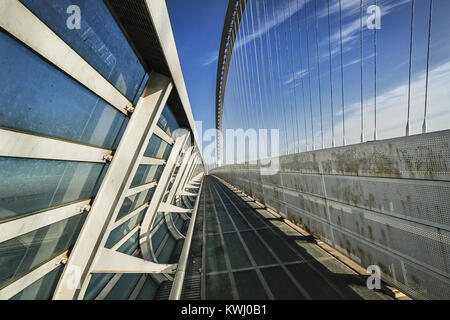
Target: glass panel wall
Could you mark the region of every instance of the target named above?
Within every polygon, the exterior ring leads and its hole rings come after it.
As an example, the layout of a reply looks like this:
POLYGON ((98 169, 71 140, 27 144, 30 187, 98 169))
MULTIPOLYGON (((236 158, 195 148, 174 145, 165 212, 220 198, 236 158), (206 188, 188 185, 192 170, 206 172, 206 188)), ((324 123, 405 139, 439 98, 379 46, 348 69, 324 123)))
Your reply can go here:
POLYGON ((144 69, 112 16, 103 1, 99 0, 50 0, 35 1, 31 0, 22 0, 20 1, 92 66, 106 79, 132 102, 145 75, 144 69), (69 16, 66 12, 70 6, 78 6, 81 16, 79 29, 68 29, 67 24, 69 16))

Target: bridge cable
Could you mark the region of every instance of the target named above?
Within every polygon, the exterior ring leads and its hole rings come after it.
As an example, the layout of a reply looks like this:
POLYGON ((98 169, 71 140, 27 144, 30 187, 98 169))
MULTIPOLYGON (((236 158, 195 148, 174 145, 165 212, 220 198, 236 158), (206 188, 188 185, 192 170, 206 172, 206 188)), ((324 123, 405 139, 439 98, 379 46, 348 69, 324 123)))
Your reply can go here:
MULTIPOLYGON (((261 127, 262 122, 260 117, 264 116, 258 111, 258 98, 257 79, 257 75, 255 70, 257 67, 257 63, 256 59, 253 54, 254 52, 251 47, 252 46, 252 42, 256 41, 254 26, 251 31, 250 28, 254 25, 252 7, 252 1, 248 0, 247 5, 247 9, 249 6, 250 14, 250 18, 249 31, 250 37, 249 46, 250 60, 252 75, 252 81, 254 93, 254 108, 256 116, 258 120, 257 125, 257 132, 261 127)), ((256 43, 254 43, 255 47, 256 48, 256 43)), ((256 49, 255 51, 256 54, 256 49)))
MULTIPOLYGON (((274 97, 275 87, 273 71, 274 70, 273 63, 272 50, 270 38, 271 37, 270 32, 270 27, 267 32, 266 41, 266 45, 268 53, 269 67, 269 74, 271 89, 271 96, 273 112, 274 122, 274 128, 277 129, 278 127, 278 122, 277 111, 275 105, 275 99, 274 97)), ((265 25, 268 25, 268 16, 266 4, 266 0, 262 0, 263 4, 264 12, 264 21, 265 25)))
POLYGON ((335 140, 334 119, 334 110, 333 91, 332 70, 332 62, 331 41, 331 29, 330 8, 330 0, 328 0, 328 25, 329 55, 329 63, 330 83, 330 94, 331 114, 332 134, 332 146, 334 149, 335 145, 335 140))
POLYGON ((315 144, 314 129, 313 118, 312 99, 311 78, 310 58, 309 37, 309 32, 307 14, 307 4, 306 0, 304 0, 304 6, 305 10, 304 12, 306 29, 307 47, 307 61, 308 65, 309 93, 310 107, 310 111, 312 142, 312 150, 315 150, 315 144))
MULTIPOLYGON (((259 98, 259 104, 261 115, 261 120, 262 128, 265 128, 264 114, 262 104, 263 104, 262 99, 259 70, 259 63, 257 49, 257 45, 256 43, 257 39, 254 26, 254 22, 253 7, 251 3, 250 4, 250 9, 252 30, 253 36, 254 34, 254 39, 252 40, 254 45, 255 63, 256 74, 258 90, 259 98)), ((255 0, 255 6, 257 6, 257 2, 255 0)), ((252 2, 251 0, 249 1, 252 2)))
POLYGON ((278 17, 279 16, 275 15, 274 2, 276 0, 272 0, 272 10, 273 18, 275 22, 275 41, 277 62, 278 80, 280 98, 282 107, 282 111, 284 122, 285 144, 286 152, 286 154, 288 150, 287 141, 288 141, 287 136, 287 131, 286 116, 284 100, 283 93, 282 95, 281 76, 280 50, 281 40, 279 45, 279 40, 278 17))
POLYGON ((411 5, 410 34, 410 38, 409 59, 409 70, 408 91, 408 102, 407 115, 406 136, 410 136, 410 118, 411 96, 411 89, 412 67, 412 62, 413 40, 413 34, 414 16, 415 0, 411 0, 411 5))
POLYGON ((341 77, 341 86, 342 92, 341 90, 342 108, 342 116, 343 136, 343 146, 347 145, 346 144, 345 129, 345 107, 344 86, 344 76, 343 55, 343 50, 342 29, 342 13, 341 0, 339 0, 339 15, 340 35, 340 57, 341 77))
POLYGON ((428 35, 427 56, 426 77, 425 96, 424 117, 422 128, 422 133, 426 133, 427 131, 427 118, 428 96, 429 76, 430 54, 431 36, 432 20, 432 16, 433 0, 431 0, 430 3, 429 20, 428 31, 428 35))
POLYGON ((360 0, 360 82, 361 98, 360 96, 361 102, 361 131, 360 142, 364 144, 364 103, 363 96, 364 98, 363 83, 364 58, 363 43, 363 0, 360 0))
POLYGON ((248 89, 249 103, 249 109, 251 116, 252 122, 252 126, 256 131, 257 123, 257 115, 254 114, 254 103, 251 85, 250 76, 247 47, 247 43, 246 43, 249 38, 248 11, 246 8, 245 13, 245 24, 243 24, 244 31, 244 39, 243 45, 245 58, 246 72, 246 76, 248 89), (246 34, 245 31, 246 31, 248 32, 246 34))
POLYGON ((309 148, 308 143, 307 127, 306 106, 305 97, 304 82, 304 78, 303 57, 303 50, 301 34, 301 26, 300 15, 299 0, 297 0, 297 17, 298 21, 297 25, 299 36, 299 40, 300 62, 301 78, 302 90, 302 96, 304 125, 305 135, 305 140, 306 150, 307 152, 309 148))
MULTIPOLYGON (((289 48, 287 23, 286 8, 287 7, 283 6, 284 25, 285 45, 286 67, 287 71, 286 73, 288 74, 291 65, 289 57, 289 48)), ((295 135, 293 115, 292 90, 292 88, 288 87, 288 92, 290 104, 290 113, 291 123, 292 127, 291 128, 293 140, 293 148, 295 151, 295 135)), ((290 148, 289 146, 289 150, 290 152, 290 148)))
MULTIPOLYGON (((377 138, 377 27, 379 26, 375 26, 374 31, 374 139, 376 142, 377 138)), ((375 23, 377 20, 377 9, 375 9, 375 23)), ((377 0, 374 0, 375 6, 377 6, 377 0)))
POLYGON ((292 15, 290 3, 289 1, 289 15, 290 31, 291 53, 291 60, 292 72, 294 87, 294 91, 295 113, 296 130, 297 148, 297 153, 300 153, 300 145, 298 117, 298 110, 297 91, 297 80, 294 71, 295 67, 294 66, 294 50, 293 48, 294 46, 292 34, 293 31, 292 26, 292 19, 293 13, 292 15))
MULTIPOLYGON (((265 62, 265 58, 263 46, 263 33, 261 27, 260 9, 259 4, 258 4, 256 8, 258 23, 258 28, 260 31, 259 38, 260 36, 260 45, 261 63, 263 80, 264 92, 265 103, 268 126, 267 128, 270 130, 271 124, 271 118, 269 114, 268 97, 267 82, 266 75, 265 62)), ((268 144, 265 151, 267 153, 262 156, 267 156, 268 148, 268 144)), ((264 141, 267 141, 267 131, 264 138, 264 141)))
MULTIPOLYGON (((249 76, 248 60, 247 56, 246 41, 249 35, 244 32, 249 29, 245 29, 247 22, 245 25, 242 21, 241 23, 243 30, 243 39, 241 52, 242 52, 243 69, 243 73, 245 76, 245 80, 247 101, 247 106, 249 117, 249 128, 256 128, 256 122, 255 124, 256 119, 253 115, 253 111, 252 104, 253 106, 251 91, 249 76), (244 59, 246 67, 244 71, 244 59)), ((245 16, 241 19, 245 22, 248 18, 247 10, 245 10, 245 16)))
MULTIPOLYGON (((241 116, 240 123, 240 125, 243 129, 244 125, 243 121, 244 117, 244 112, 243 108, 244 106, 243 97, 242 86, 239 59, 239 51, 237 47, 239 39, 239 27, 236 22, 235 24, 234 22, 234 38, 233 55, 233 59, 235 63, 236 81, 236 90, 238 94, 239 98, 238 100, 239 104, 240 105, 238 105, 241 116)), ((237 10, 236 12, 236 16, 238 16, 237 10)))
POLYGON ((318 79, 319 99, 320 114, 321 128, 321 148, 324 149, 324 142, 323 127, 323 123, 322 102, 322 97, 321 82, 320 61, 319 53, 318 36, 319 27, 318 29, 317 8, 317 0, 315 0, 315 13, 314 11, 315 17, 315 26, 316 54, 317 61, 318 75, 318 79))

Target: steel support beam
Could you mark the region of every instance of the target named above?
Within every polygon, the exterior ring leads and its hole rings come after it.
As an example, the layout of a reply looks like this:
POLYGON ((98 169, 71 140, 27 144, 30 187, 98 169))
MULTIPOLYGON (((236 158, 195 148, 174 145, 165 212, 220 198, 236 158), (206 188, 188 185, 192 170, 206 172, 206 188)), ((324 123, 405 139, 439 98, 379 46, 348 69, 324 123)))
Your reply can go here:
MULTIPOLYGON (((196 201, 193 211, 184 243, 178 264, 177 269, 172 286, 169 298, 169 300, 179 300, 181 296, 184 280, 190 249, 198 209, 200 198, 200 191, 196 201)), ((200 189, 202 188, 202 183, 200 189)))
POLYGON ((112 151, 107 149, 95 147, 67 141, 31 134, 5 129, 0 129, 0 157, 12 157, 38 159, 60 160, 67 161, 105 163, 111 157, 112 151))
POLYGON ((45 211, 2 223, 0 225, 0 243, 19 236, 69 218, 83 213, 90 210, 90 199, 88 200, 84 200, 74 203, 45 211))
POLYGON ((99 250, 104 247, 108 236, 109 225, 115 221, 139 165, 151 136, 157 126, 158 121, 172 88, 170 79, 154 72, 150 76, 147 84, 116 151, 115 155, 107 172, 86 221, 70 256, 69 261, 60 279, 54 295, 54 299, 81 299, 80 292, 83 287, 87 287, 87 279, 99 250), (70 273, 74 268, 78 271, 79 285, 74 286, 74 275, 70 273))
POLYGON ((158 184, 156 188, 149 206, 147 209, 144 219, 141 225, 140 236, 140 245, 143 257, 148 260, 152 260, 156 262, 156 258, 153 252, 151 242, 150 233, 159 208, 168 187, 170 180, 183 147, 188 140, 190 134, 185 134, 185 135, 178 137, 175 142, 172 150, 158 184))
POLYGON ((175 264, 159 264, 146 260, 106 248, 101 248, 98 259, 96 262, 94 267, 91 272, 94 273, 174 273, 177 265, 175 264))

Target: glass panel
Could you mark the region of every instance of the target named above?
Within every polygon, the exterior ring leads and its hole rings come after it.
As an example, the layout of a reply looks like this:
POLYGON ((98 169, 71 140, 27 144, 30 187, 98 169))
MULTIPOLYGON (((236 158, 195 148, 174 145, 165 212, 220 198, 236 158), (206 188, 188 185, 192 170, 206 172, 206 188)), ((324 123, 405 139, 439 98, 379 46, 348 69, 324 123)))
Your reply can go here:
POLYGON ((245 300, 264 300, 268 298, 262 285, 257 276, 256 271, 245 271, 239 272, 234 273, 234 275, 238 289, 240 299, 245 300))
POLYGON ((165 106, 160 117, 157 124, 162 129, 169 135, 173 135, 172 134, 175 130, 179 128, 179 126, 173 114, 169 108, 168 106, 165 106))
POLYGON ((137 105, 138 101, 142 94, 148 81, 149 75, 150 74, 146 73, 144 78, 138 91, 133 101, 133 105, 137 105))
POLYGON ((131 255, 138 247, 139 245, 139 237, 140 233, 138 232, 136 232, 131 238, 120 247, 117 251, 122 253, 131 255))
POLYGON ((158 287, 157 286, 151 279, 152 278, 148 277, 147 278, 138 296, 137 295, 137 300, 152 300, 154 297, 156 293, 158 287))
POLYGON ((130 197, 125 198, 124 203, 123 203, 116 220, 118 220, 134 210, 144 204, 150 201, 155 191, 155 188, 151 188, 151 189, 144 191, 130 197))
POLYGON ((251 267, 250 261, 236 233, 230 233, 228 234, 224 234, 225 244, 226 242, 227 252, 229 253, 231 265, 233 269, 238 269, 242 268, 251 267))
POLYGON ((117 149, 120 142, 122 138, 126 128, 129 122, 130 118, 126 117, 124 122, 123 122, 117 137, 116 138, 114 143, 112 147, 113 150, 115 150, 117 149))
POLYGON ((156 251, 160 245, 163 240, 164 236, 167 234, 168 230, 168 229, 165 223, 164 223, 152 237, 151 239, 153 247, 153 249, 156 253, 156 251))
POLYGON ((114 229, 115 230, 112 230, 105 245, 106 248, 110 248, 114 246, 118 241, 124 237, 133 229, 137 226, 140 225, 144 217, 146 209, 145 209, 138 214, 114 229))
POLYGON ((0 33, 0 87, 0 126, 6 127, 79 142, 102 147, 111 148, 124 120, 125 116, 100 98, 36 55, 31 51, 4 33, 0 33))
POLYGON ((177 214, 179 213, 175 213, 175 215, 178 215, 178 219, 176 220, 176 218, 173 218, 174 221, 176 221, 175 224, 176 228, 181 231, 184 224, 184 220, 177 214))
POLYGON ((16 218, 35 211, 57 206, 78 200, 90 198, 93 193, 94 187, 104 165, 91 163, 46 160, 11 158, 6 158, 0 157, 0 179, 3 183, 0 184, 0 221, 4 221, 12 218, 16 218))
POLYGON ((156 228, 159 223, 163 218, 163 214, 161 213, 157 213, 157 214, 154 221, 153 225, 151 229, 153 232, 154 228, 156 228))
POLYGON ((146 156, 158 158, 167 160, 170 154, 170 152, 172 148, 173 147, 155 135, 152 135, 146 150, 144 154, 146 156))
POLYGON ((64 268, 64 265, 60 265, 55 269, 50 272, 43 277, 32 284, 11 298, 11 300, 50 300, 52 297, 55 290, 60 276, 64 268))
POLYGON ((268 245, 275 253, 282 262, 290 262, 294 261, 301 260, 294 251, 284 244, 280 238, 278 238, 272 230, 267 229, 265 230, 259 230, 258 232, 264 240, 268 245))
POLYGON ((138 282, 142 275, 143 274, 123 274, 118 281, 105 298, 105 300, 127 300, 135 288, 138 282))
POLYGON ((218 274, 216 275, 211 275, 207 276, 206 281, 206 295, 208 300, 233 300, 232 294, 232 290, 228 274, 218 274))
MULTIPOLYGON (((305 263, 300 263, 302 264, 290 265, 286 267, 311 297, 312 299, 333 300, 339 300, 343 298, 331 287, 329 283, 329 279, 324 279, 325 277, 312 269, 311 266, 305 263)), ((326 274, 329 278, 330 273, 324 269, 322 265, 318 262, 312 262, 312 264, 316 270, 320 270, 326 274)), ((343 290, 344 286, 340 287, 340 289, 343 290)), ((271 281, 267 278, 266 278, 269 282, 271 281)))
POLYGON ((131 188, 136 186, 145 184, 154 181, 158 181, 164 169, 164 166, 148 165, 139 165, 138 169, 131 184, 131 188))
POLYGON ((275 259, 268 251, 263 244, 259 239, 254 232, 242 232, 241 234, 244 241, 248 247, 255 260, 258 265, 266 265, 273 264, 277 263, 275 259))
POLYGON ((224 249, 221 244, 220 235, 212 235, 207 237, 206 242, 206 272, 222 271, 226 269, 224 253, 224 249))
POLYGON ((302 295, 296 288, 294 284, 280 266, 275 268, 265 268, 261 269, 264 278, 268 284, 276 300, 296 300, 305 299, 302 295))
POLYGON ((86 215, 79 215, 23 235, 19 237, 0 243, 0 288, 25 274, 34 268, 67 249, 74 244, 81 225, 86 215))
POLYGON ((169 263, 169 260, 174 250, 175 246, 177 242, 174 238, 170 236, 164 246, 164 247, 157 258, 159 263, 169 263))
POLYGON ((28 0, 20 0, 26 6, 92 66, 123 94, 130 100, 134 99, 145 73, 143 68, 114 19, 102 0, 73 0, 69 1, 53 0, 42 0, 38 1, 28 0), (81 22, 80 29, 68 29, 67 24, 69 16, 67 10, 70 5, 76 5, 80 8, 81 22))
POLYGON ((112 278, 115 274, 96 273, 91 275, 92 276, 85 294, 83 299, 86 300, 93 300, 101 291, 112 278))

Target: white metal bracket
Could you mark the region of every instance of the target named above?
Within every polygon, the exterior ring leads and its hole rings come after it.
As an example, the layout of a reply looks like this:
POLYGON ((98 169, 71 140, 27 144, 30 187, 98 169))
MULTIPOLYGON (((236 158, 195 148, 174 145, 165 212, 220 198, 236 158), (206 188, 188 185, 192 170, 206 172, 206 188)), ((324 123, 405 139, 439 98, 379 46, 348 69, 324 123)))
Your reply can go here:
POLYGON ((158 212, 162 212, 181 213, 191 213, 192 211, 192 209, 188 209, 176 206, 171 204, 165 203, 161 203, 158 209, 158 212))
POLYGON ((95 263, 91 272, 94 273, 175 273, 178 264, 160 264, 122 253, 106 248, 102 248, 100 251, 99 256, 95 263))

